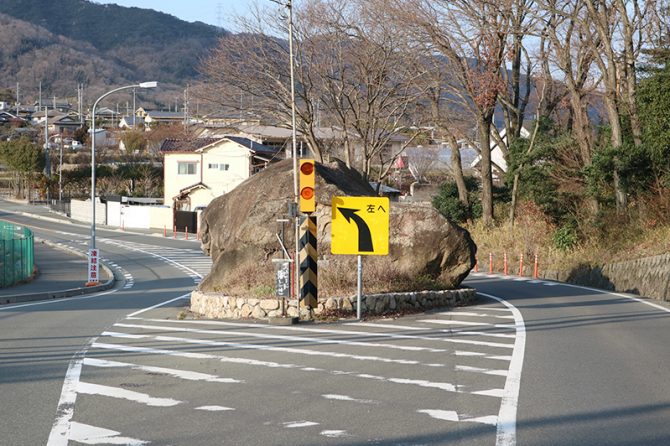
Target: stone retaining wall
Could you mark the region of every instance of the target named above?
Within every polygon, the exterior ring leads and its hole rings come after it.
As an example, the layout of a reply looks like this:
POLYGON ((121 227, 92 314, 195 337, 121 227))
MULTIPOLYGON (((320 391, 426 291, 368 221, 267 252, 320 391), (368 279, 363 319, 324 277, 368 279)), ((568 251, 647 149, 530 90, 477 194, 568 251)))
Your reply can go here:
POLYGON ((543 276, 544 278, 563 281, 571 283, 614 291, 629 293, 665 301, 670 301, 670 253, 657 256, 603 265, 581 265, 570 271, 547 271, 543 276))
MULTIPOLYGON (((464 288, 455 290, 429 291, 379 294, 362 296, 361 301, 361 314, 366 315, 377 315, 395 311, 411 309, 424 310, 439 307, 449 307, 467 305, 475 300, 475 289, 464 288)), ((191 293, 191 311, 212 319, 226 318, 231 319, 251 318, 260 319, 281 316, 280 300, 273 298, 262 299, 226 296, 219 293, 204 293, 196 290, 191 293)), ((356 296, 352 297, 339 297, 320 300, 314 312, 316 316, 332 311, 356 314, 356 296)), ((299 316, 295 304, 291 304, 287 301, 287 315, 291 317, 299 316)), ((302 316, 308 316, 305 310, 301 308, 302 316)))

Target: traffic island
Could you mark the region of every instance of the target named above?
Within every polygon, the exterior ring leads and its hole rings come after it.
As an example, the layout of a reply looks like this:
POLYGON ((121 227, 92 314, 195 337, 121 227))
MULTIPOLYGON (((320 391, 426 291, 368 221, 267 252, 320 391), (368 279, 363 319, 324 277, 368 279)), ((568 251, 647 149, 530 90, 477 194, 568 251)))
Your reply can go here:
MULTIPOLYGON (((375 316, 403 310, 428 310, 436 308, 446 308, 469 305, 475 301, 476 291, 471 288, 462 288, 453 290, 444 290, 390 293, 366 295, 361 297, 361 313, 365 316, 375 316)), ((191 311, 209 319, 256 319, 277 321, 283 318, 281 308, 281 299, 271 298, 263 299, 228 296, 219 293, 196 291, 191 292, 191 311)), ((356 296, 349 297, 331 297, 319 301, 317 306, 312 313, 316 317, 337 311, 342 314, 351 314, 352 319, 356 314, 356 296)), ((311 319, 311 315, 306 308, 297 309, 294 301, 287 301, 286 319, 296 318, 311 319)))

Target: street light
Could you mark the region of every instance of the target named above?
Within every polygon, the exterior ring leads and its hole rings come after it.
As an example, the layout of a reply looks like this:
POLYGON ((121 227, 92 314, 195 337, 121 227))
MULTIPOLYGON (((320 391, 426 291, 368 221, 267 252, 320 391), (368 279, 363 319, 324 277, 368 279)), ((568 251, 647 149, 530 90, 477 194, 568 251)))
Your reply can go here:
POLYGON ((143 82, 138 84, 128 85, 114 89, 100 96, 95 102, 92 109, 91 140, 91 191, 92 211, 91 236, 90 249, 95 250, 95 228, 96 224, 95 207, 95 157, 95 111, 99 102, 106 97, 116 92, 127 89, 141 88, 145 89, 157 87, 157 81, 152 81, 150 82, 143 82))

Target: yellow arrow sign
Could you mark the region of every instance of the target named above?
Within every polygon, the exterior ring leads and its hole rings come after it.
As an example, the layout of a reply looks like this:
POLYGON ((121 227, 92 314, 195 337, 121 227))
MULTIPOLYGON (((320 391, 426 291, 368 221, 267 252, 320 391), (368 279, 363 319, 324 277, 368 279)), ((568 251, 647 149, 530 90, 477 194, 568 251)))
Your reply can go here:
POLYGON ((389 250, 389 215, 390 207, 388 198, 384 197, 332 197, 331 250, 332 254, 365 255, 387 255, 389 250))

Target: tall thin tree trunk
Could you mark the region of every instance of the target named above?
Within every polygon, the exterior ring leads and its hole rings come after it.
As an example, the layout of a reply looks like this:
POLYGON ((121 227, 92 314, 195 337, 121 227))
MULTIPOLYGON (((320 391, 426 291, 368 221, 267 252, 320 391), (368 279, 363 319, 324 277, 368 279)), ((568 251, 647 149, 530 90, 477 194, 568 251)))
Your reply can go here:
POLYGON ((454 135, 449 132, 447 136, 451 150, 451 161, 452 171, 459 195, 459 200, 467 207, 469 207, 468 193, 463 174, 461 156, 457 141, 454 135))
POLYGON ((480 168, 480 172, 482 183, 482 192, 481 196, 482 206, 482 220, 485 226, 489 226, 493 224, 493 208, 492 173, 490 139, 491 123, 492 115, 490 116, 480 116, 478 125, 479 129, 480 151, 481 155, 480 168))

